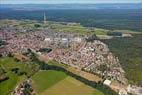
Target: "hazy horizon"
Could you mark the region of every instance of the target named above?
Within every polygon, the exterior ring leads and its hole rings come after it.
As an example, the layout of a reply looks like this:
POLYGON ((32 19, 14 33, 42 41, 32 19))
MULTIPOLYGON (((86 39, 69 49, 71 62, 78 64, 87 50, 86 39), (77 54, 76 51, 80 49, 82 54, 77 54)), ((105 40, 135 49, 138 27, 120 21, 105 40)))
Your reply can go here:
POLYGON ((99 4, 106 3, 104 4, 111 3, 142 3, 142 0, 100 0, 102 1, 98 0, 86 0, 88 1, 84 0, 71 0, 73 1, 65 0, 35 0, 37 1, 33 0, 1 0, 0 3, 1 4, 99 4))

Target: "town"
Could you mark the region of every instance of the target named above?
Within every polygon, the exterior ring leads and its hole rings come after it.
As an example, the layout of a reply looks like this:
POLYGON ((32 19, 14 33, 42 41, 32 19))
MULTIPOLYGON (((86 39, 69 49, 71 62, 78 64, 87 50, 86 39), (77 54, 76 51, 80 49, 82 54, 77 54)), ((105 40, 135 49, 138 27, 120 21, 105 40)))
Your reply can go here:
MULTIPOLYGON (((113 55, 113 54, 109 49, 107 45, 102 42, 98 39, 94 37, 94 39, 88 40, 90 37, 90 35, 82 35, 78 33, 74 33, 66 32, 55 31, 49 27, 43 28, 33 31, 30 28, 30 31, 26 29, 19 29, 14 27, 16 26, 12 25, 4 25, 6 26, 1 26, 0 31, 0 40, 3 41, 3 45, 0 46, 0 55, 2 56, 6 56, 10 54, 22 54, 26 53, 29 49, 33 51, 39 55, 39 56, 44 57, 47 61, 54 60, 60 63, 60 64, 64 64, 83 71, 88 72, 92 74, 97 75, 105 80, 104 83, 105 85, 109 86, 113 89, 114 89, 120 93, 120 95, 127 95, 127 91, 128 82, 125 76, 125 72, 121 66, 119 60, 119 58, 113 55), (115 86, 114 85, 110 85, 112 81, 116 81, 120 84, 115 86), (50 50, 51 51, 46 52, 46 50, 50 50)), ((18 92, 17 92, 19 88, 15 88, 18 89, 13 93, 20 93, 18 92)), ((128 91, 131 92, 131 88, 129 85, 129 89, 128 91)), ((15 95, 24 95, 22 94, 12 94, 15 95)), ((47 23, 49 22, 44 22, 47 23)), ((141 94, 136 94, 139 95, 141 94)))

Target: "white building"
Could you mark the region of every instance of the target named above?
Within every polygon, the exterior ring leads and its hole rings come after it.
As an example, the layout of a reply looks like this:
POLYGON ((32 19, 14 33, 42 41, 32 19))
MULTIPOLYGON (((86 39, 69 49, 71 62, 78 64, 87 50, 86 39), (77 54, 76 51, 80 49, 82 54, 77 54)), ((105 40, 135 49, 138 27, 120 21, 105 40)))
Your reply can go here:
POLYGON ((79 42, 78 43, 82 42, 82 38, 78 37, 77 37, 73 38, 74 43, 75 42, 79 42))
POLYGON ((105 85, 110 86, 111 82, 111 81, 106 79, 103 83, 105 85))
POLYGON ((61 41, 64 42, 68 42, 69 41, 68 38, 62 38, 61 41))
POLYGON ((53 40, 50 38, 45 38, 44 42, 45 41, 49 41, 49 42, 53 40))

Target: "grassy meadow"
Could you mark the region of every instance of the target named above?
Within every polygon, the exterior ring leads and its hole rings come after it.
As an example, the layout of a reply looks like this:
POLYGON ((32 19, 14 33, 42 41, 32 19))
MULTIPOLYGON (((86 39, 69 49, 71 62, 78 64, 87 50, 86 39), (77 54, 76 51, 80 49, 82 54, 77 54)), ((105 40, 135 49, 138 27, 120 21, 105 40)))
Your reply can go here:
POLYGON ((54 85, 58 82, 62 80, 66 77, 68 76, 65 74, 65 73, 57 71, 51 71, 53 70, 49 71, 41 71, 36 74, 32 77, 34 84, 35 90, 36 88, 37 93, 41 93, 47 89, 54 85))
POLYGON ((0 82, 0 95, 6 95, 10 94, 11 90, 12 92, 13 90, 19 83, 23 81, 28 77, 32 75, 36 72, 37 69, 38 71, 38 66, 34 64, 31 64, 14 61, 16 60, 14 58, 6 57, 4 58, 0 58, 0 77, 5 76, 9 79, 7 79, 5 80, 0 82), (18 71, 13 71, 14 69, 18 71), (4 69, 4 73, 3 71, 4 69))
POLYGON ((11 58, 0 58, 0 68, 3 68, 5 71, 5 75, 9 78, 7 80, 0 82, 0 94, 2 95, 6 95, 10 94, 10 93, 16 86, 16 85, 26 78, 24 75, 19 76, 16 74, 12 72, 11 71, 12 68, 17 68, 15 67, 20 68, 22 68, 22 65, 18 63, 17 63, 11 58))
POLYGON ((62 72, 51 70, 47 71, 41 71, 36 74, 32 77, 34 85, 34 87, 39 95, 104 95, 103 93, 93 88, 88 86, 81 82, 67 75, 63 72, 62 72))

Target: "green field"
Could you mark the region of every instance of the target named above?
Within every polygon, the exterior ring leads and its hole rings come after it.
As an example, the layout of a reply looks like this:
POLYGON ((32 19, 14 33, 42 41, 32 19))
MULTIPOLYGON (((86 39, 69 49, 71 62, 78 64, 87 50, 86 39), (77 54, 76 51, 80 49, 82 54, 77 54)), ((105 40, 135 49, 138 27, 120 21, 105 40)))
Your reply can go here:
POLYGON ((80 25, 64 25, 59 23, 57 24, 50 24, 51 29, 55 30, 56 31, 65 32, 69 32, 82 33, 87 33, 88 30, 86 30, 88 29, 80 25))
POLYGON ((90 95, 105 95, 103 93, 98 90, 96 90, 90 95))
POLYGON ((25 65, 24 67, 25 64, 21 64, 20 62, 16 62, 13 58, 7 57, 3 58, 0 58, 0 65, 7 71, 11 70, 13 68, 17 68, 24 69, 25 65))
POLYGON ((37 93, 39 93, 41 95, 104 95, 104 94, 97 90, 84 84, 81 82, 71 77, 66 75, 65 73, 57 71, 51 70, 47 71, 41 71, 34 75, 32 79, 33 79, 35 90, 36 88, 37 93))
POLYGON ((39 68, 38 69, 38 65, 30 63, 31 62, 24 63, 15 61, 14 58, 10 57, 12 58, 8 57, 4 57, 6 58, 0 58, 0 66, 7 72, 8 72, 15 68, 18 68, 18 72, 19 74, 22 73, 26 73, 26 76, 31 76, 36 72, 37 72, 39 68))
POLYGON ((10 57, 6 57, 4 58, 0 58, 0 77, 5 76, 9 77, 7 78, 9 79, 0 82, 0 95, 8 95, 18 84, 19 83, 23 81, 29 76, 33 75, 38 69, 38 66, 34 64, 23 63, 15 61, 14 58, 10 57), (14 72, 13 70, 12 72, 12 69, 16 69, 18 70, 14 72), (4 71, 4 72, 2 71, 3 69, 4 71))
POLYGON ((42 71, 40 72, 39 72, 32 77, 34 78, 32 78, 35 85, 34 86, 37 92, 40 93, 44 91, 50 87, 54 85, 58 82, 62 80, 66 77, 68 76, 65 74, 65 73, 57 71, 42 71))
POLYGON ((19 76, 13 73, 9 72, 7 74, 9 77, 9 79, 5 81, 1 82, 0 83, 0 94, 2 95, 6 95, 10 94, 11 90, 12 92, 13 90, 16 86, 17 84, 21 82, 21 81, 25 79, 25 76, 19 76))

